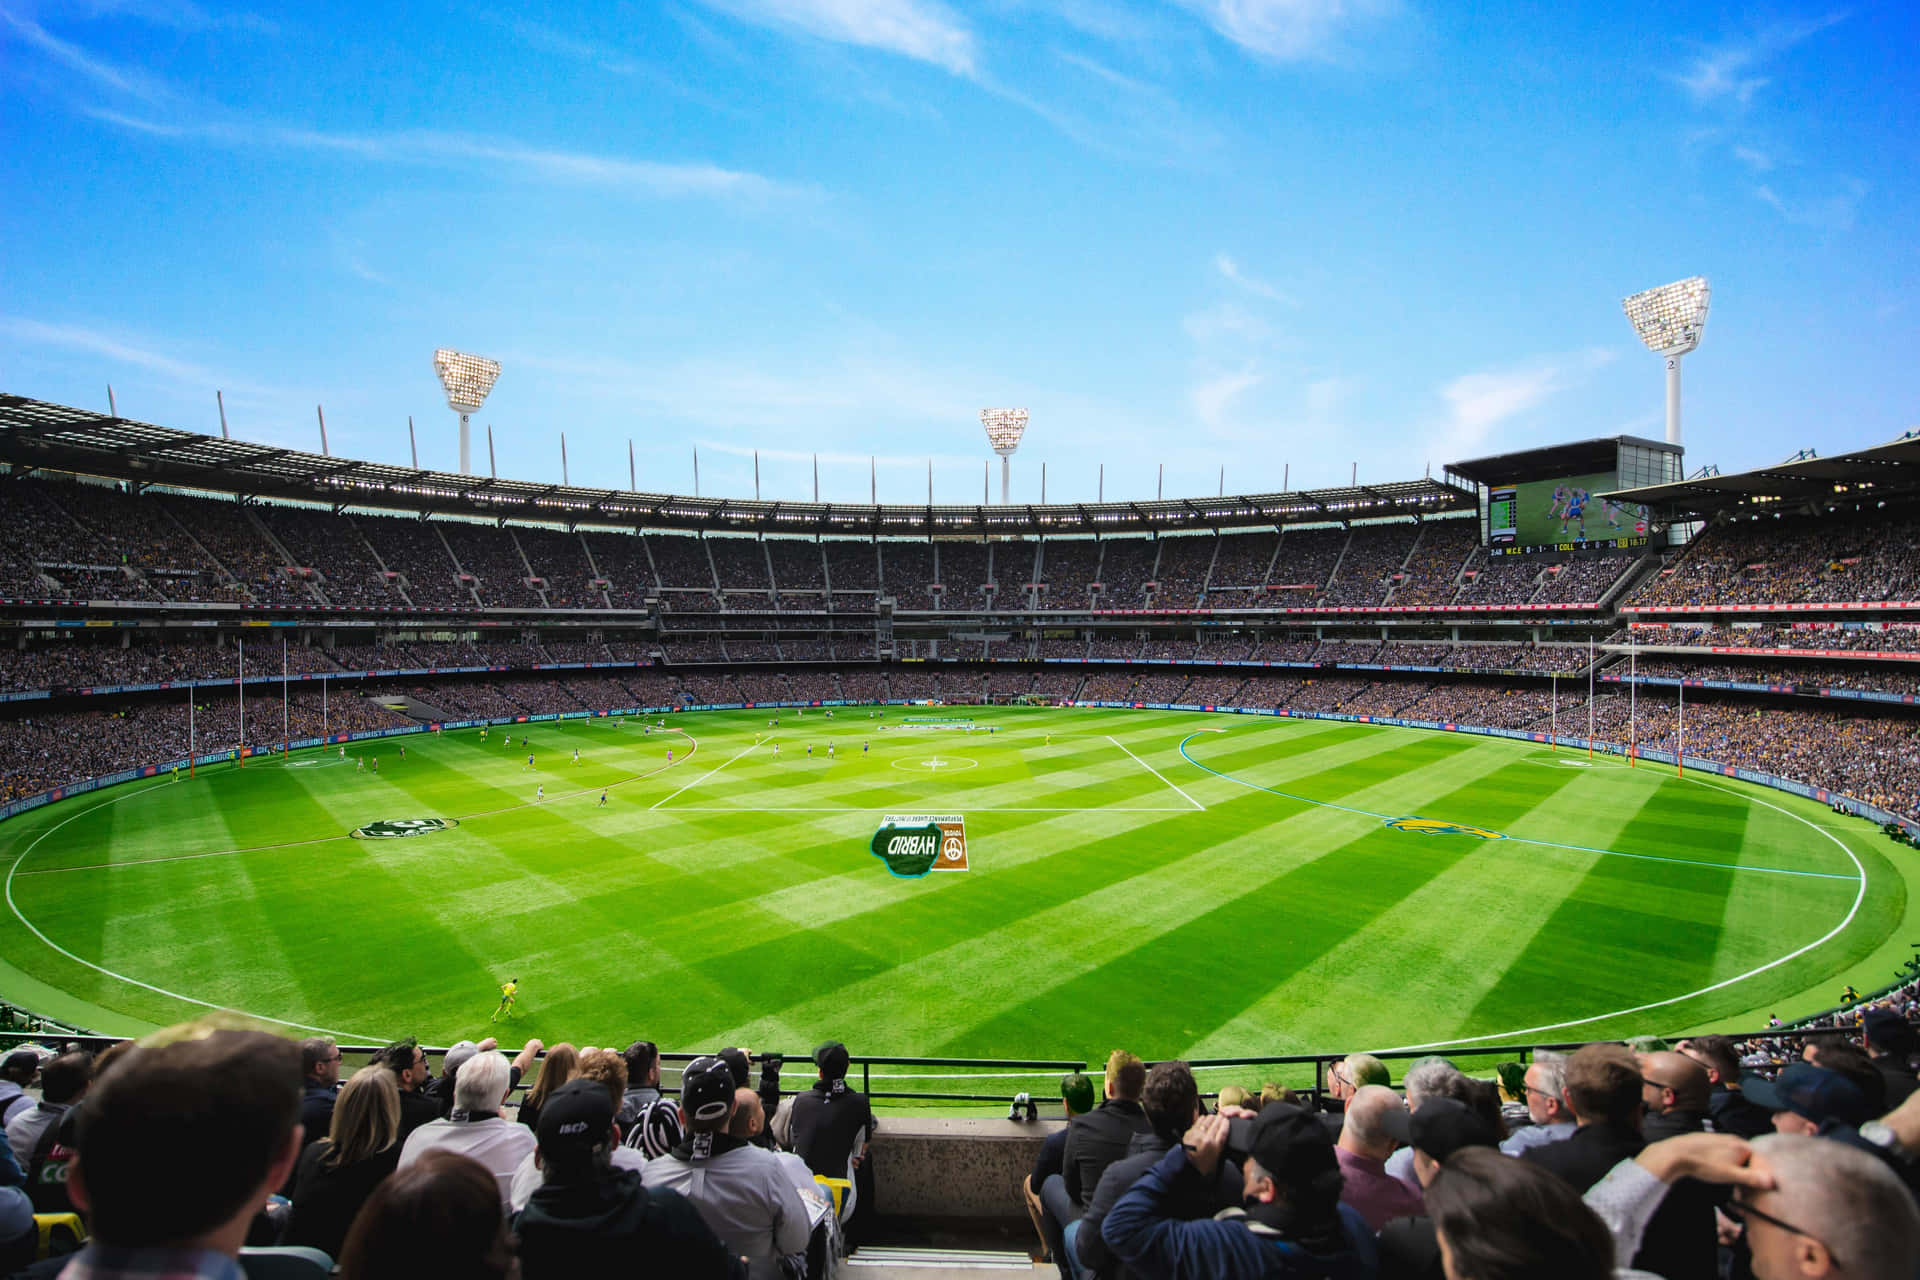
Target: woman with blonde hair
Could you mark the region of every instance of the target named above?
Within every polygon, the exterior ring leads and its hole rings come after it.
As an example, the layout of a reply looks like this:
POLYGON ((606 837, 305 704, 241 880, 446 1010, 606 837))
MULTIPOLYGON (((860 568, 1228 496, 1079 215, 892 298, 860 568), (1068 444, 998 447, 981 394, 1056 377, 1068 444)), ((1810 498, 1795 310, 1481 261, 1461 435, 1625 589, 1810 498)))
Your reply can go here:
POLYGON ((552 1093, 577 1075, 579 1070, 579 1054, 575 1047, 568 1043, 562 1042, 547 1049, 542 1059, 538 1076, 518 1107, 519 1121, 537 1132, 538 1115, 552 1093))
POLYGON ((342 1089, 335 1102, 329 1134, 304 1149, 295 1174, 291 1214, 281 1243, 314 1247, 337 1259, 354 1217, 378 1185, 395 1170, 399 1155, 400 1100, 395 1074, 383 1066, 368 1066, 356 1072, 342 1089))

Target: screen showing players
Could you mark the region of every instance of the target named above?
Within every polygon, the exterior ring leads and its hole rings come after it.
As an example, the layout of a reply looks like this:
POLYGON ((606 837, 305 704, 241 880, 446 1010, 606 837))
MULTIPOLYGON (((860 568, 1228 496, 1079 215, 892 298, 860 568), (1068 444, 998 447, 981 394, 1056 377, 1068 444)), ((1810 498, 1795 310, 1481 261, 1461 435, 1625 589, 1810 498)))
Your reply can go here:
POLYGON ((1645 546, 1649 531, 1646 507, 1611 503, 1598 497, 1619 487, 1614 471, 1492 487, 1488 494, 1488 543, 1491 553, 1506 554, 1585 549, 1606 546, 1645 546))

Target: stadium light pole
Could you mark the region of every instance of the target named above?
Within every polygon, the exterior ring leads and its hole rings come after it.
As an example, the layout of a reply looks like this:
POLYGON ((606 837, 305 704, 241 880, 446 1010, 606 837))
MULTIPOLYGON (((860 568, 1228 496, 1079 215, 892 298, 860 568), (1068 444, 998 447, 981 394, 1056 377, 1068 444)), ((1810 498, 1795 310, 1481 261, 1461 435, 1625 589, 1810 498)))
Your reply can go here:
POLYGON ((471 474, 470 457, 470 415, 480 409, 501 372, 501 364, 492 359, 443 348, 434 351, 433 364, 448 399, 449 407, 459 414, 459 469, 461 474, 471 474))
POLYGON ((1634 294, 1622 300, 1623 310, 1645 346, 1666 359, 1666 443, 1681 445, 1681 357, 1696 349, 1701 339, 1710 304, 1710 286, 1704 277, 1696 276, 1634 294))
POLYGON ((1010 504, 1010 459, 1020 443, 1029 422, 1029 411, 1023 408, 989 408, 981 410, 979 415, 993 451, 1002 459, 1002 505, 1010 504))

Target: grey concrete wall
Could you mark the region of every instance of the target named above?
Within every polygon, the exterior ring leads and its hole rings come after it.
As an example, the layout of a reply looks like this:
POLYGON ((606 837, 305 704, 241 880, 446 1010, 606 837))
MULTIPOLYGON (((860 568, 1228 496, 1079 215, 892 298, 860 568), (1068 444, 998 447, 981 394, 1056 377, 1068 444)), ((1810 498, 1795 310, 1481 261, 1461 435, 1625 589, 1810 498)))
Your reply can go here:
POLYGON ((917 1118, 884 1116, 871 1146, 877 1212, 889 1217, 914 1217, 1027 1220, 1018 1186, 1031 1171, 1045 1136, 1066 1126, 1064 1119, 1026 1123, 997 1118, 917 1118))

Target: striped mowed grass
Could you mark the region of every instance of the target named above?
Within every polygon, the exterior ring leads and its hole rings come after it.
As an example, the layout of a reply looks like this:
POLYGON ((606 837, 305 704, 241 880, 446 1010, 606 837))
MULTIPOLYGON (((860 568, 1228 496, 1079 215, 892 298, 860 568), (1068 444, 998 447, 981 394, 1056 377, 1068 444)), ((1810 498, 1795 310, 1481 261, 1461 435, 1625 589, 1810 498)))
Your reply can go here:
POLYGON ((1094 1058, 1121 1044, 1149 1057, 1210 1057, 1609 1036, 1761 1021, 1825 1006, 1843 980, 1876 987, 1908 924, 1907 873, 1869 826, 1771 791, 1506 740, 1351 723, 1150 711, 898 708, 812 711, 677 714, 664 729, 594 718, 406 738, 323 749, 132 784, 53 805, 0 827, 8 909, 0 918, 0 993, 105 1031, 132 1031, 220 1008, 366 1042, 413 1034, 436 1044, 482 1033, 503 980, 519 978, 519 1007, 503 1037, 620 1044, 641 1035, 678 1050, 735 1043, 799 1054, 829 1035, 866 1054, 1094 1058), (883 816, 963 815, 971 869, 900 879, 869 851, 883 816), (355 829, 427 818, 456 824, 414 836, 354 839, 355 829), (970 719, 972 731, 907 723, 926 716, 970 719))

